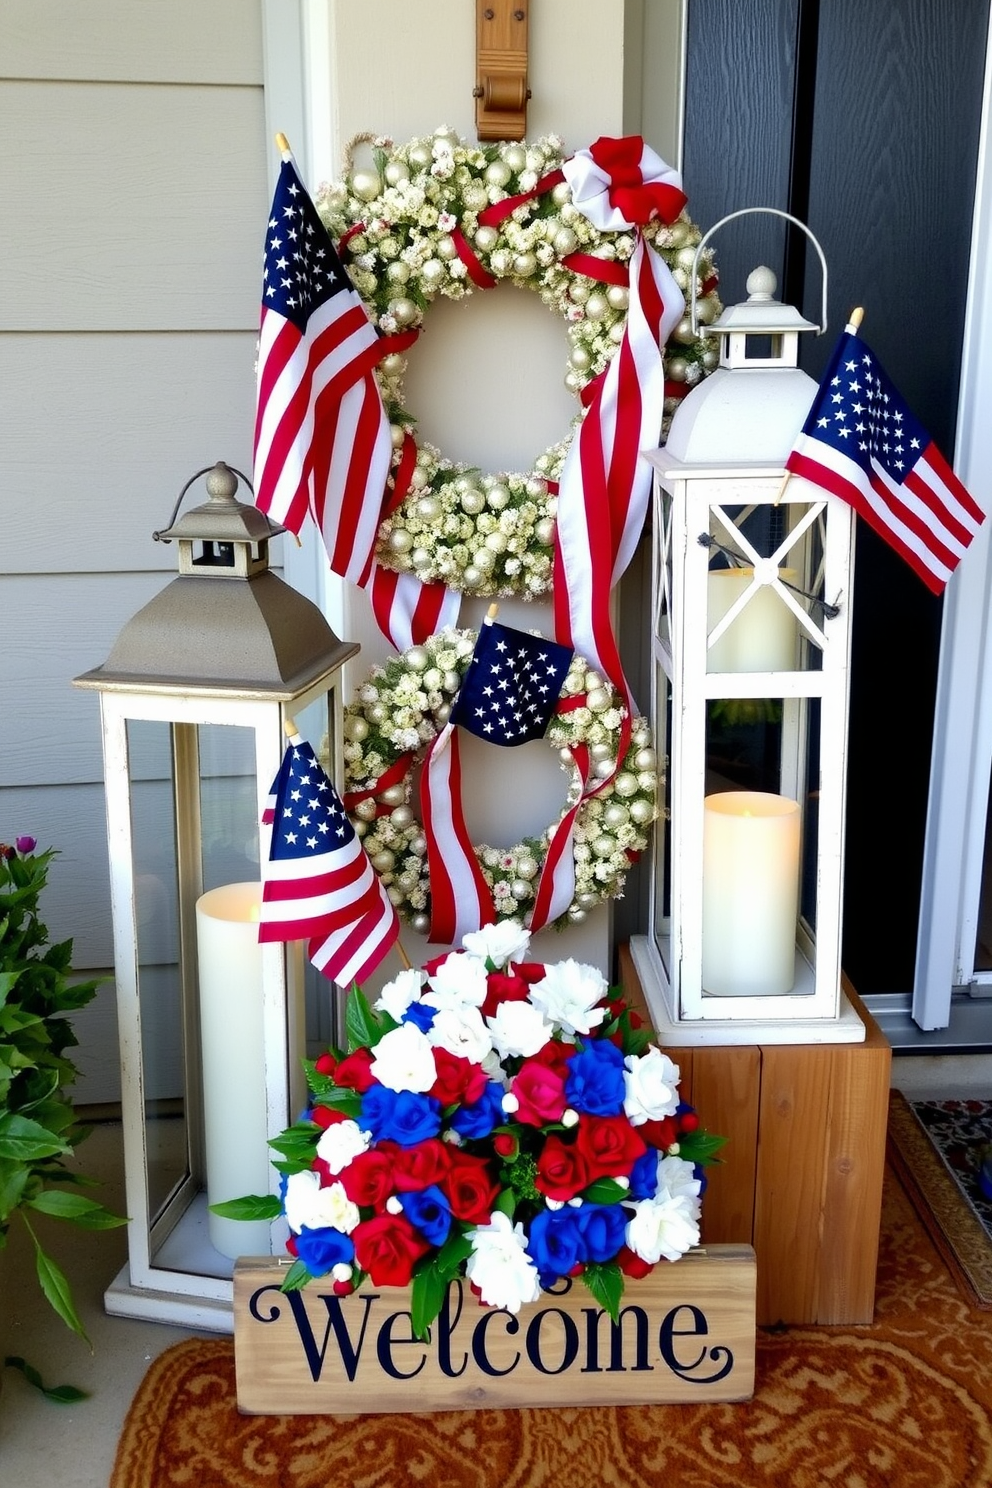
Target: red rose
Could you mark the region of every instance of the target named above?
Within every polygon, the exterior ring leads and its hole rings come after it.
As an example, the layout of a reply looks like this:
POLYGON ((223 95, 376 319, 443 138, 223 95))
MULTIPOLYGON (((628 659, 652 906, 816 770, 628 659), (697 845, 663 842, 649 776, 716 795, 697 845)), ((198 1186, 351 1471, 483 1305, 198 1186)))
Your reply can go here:
POLYGON ((637 1131, 650 1146, 665 1151, 678 1139, 678 1129, 675 1118, 671 1116, 667 1116, 658 1120, 647 1121, 637 1127, 637 1131))
POLYGON ((386 1201, 396 1190, 392 1162, 389 1155, 376 1148, 357 1154, 338 1176, 349 1199, 361 1208, 371 1208, 380 1211, 384 1208, 386 1201))
POLYGON ((328 1051, 319 1056, 315 1062, 316 1072, 333 1077, 335 1071, 336 1063, 335 1059, 328 1051))
POLYGON ((686 1110, 678 1115, 676 1119, 679 1133, 691 1133, 696 1131, 700 1124, 699 1118, 695 1111, 691 1110, 686 1110))
POLYGON ((552 1134, 547 1140, 538 1160, 535 1187, 549 1198, 565 1201, 577 1195, 591 1180, 585 1159, 575 1143, 565 1143, 557 1134, 552 1134))
POLYGON ((343 1113, 332 1108, 317 1104, 312 1107, 310 1114, 310 1119, 323 1130, 346 1119, 343 1113))
POLYGON ((535 1059, 527 1059, 511 1082, 510 1091, 518 1099, 517 1120, 538 1127, 560 1120, 565 1108, 565 1078, 559 1070, 535 1059))
POLYGON ((359 1093, 364 1093, 376 1082, 369 1070, 374 1055, 368 1048, 360 1048, 342 1059, 334 1072, 334 1078, 337 1085, 352 1089, 359 1093))
POLYGON ((491 971, 487 977, 487 995, 481 1010, 484 1016, 495 1016, 499 1003, 523 1001, 528 998, 531 985, 545 977, 545 967, 539 963, 521 963, 515 966, 511 963, 505 971, 491 971))
POLYGON ((569 1061, 577 1053, 577 1046, 552 1039, 547 1043, 531 1057, 532 1061, 540 1063, 558 1071, 564 1081, 567 1077, 569 1061))
POLYGON ((654 1268, 654 1264, 644 1260, 624 1245, 618 1254, 616 1260, 623 1274, 635 1278, 642 1278, 650 1273, 654 1268))
POLYGON ((410 1283, 414 1264, 430 1250, 430 1244, 403 1215, 382 1214, 362 1222, 352 1231, 356 1259, 360 1268, 368 1273, 374 1285, 404 1286, 410 1283))
POLYGON ((487 1160, 455 1149, 451 1153, 449 1170, 440 1185, 449 1200, 452 1212, 457 1219, 474 1224, 488 1223, 499 1191, 499 1182, 494 1178, 487 1160))
POLYGON ((580 1119, 576 1143, 586 1162, 590 1181, 603 1177, 615 1177, 629 1174, 635 1162, 647 1149, 646 1144, 624 1114, 604 1117, 584 1117, 580 1119))
POLYGON ((493 1136, 493 1146, 498 1155, 506 1159, 512 1159, 516 1157, 519 1151, 519 1141, 511 1132, 496 1132, 493 1136))
POLYGON ((441 1102, 443 1108, 461 1102, 472 1104, 479 1100, 485 1089, 487 1077, 481 1066, 437 1046, 433 1050, 438 1079, 427 1093, 441 1102))
POLYGON ((388 1157, 396 1191, 401 1192, 419 1191, 431 1185, 440 1183, 449 1169, 451 1161, 451 1149, 437 1138, 429 1138, 408 1147, 392 1142, 379 1142, 377 1150, 388 1157))

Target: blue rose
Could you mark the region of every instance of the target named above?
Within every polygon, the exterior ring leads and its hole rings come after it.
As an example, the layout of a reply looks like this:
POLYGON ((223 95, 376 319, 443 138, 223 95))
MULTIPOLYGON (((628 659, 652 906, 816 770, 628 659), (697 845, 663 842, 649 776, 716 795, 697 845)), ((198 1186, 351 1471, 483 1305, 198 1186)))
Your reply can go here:
POLYGON ((450 1126, 465 1139, 483 1139, 489 1136, 495 1126, 505 1120, 502 1102, 504 1092, 502 1085, 497 1082, 488 1082, 482 1095, 474 1104, 461 1106, 451 1118, 450 1126))
POLYGON ((601 1205, 595 1204, 585 1204, 573 1211, 577 1217, 582 1243, 582 1259, 594 1262, 606 1262, 614 1259, 624 1244, 628 1215, 620 1204, 601 1205))
POLYGON ((623 1053, 611 1041, 604 1039, 586 1043, 569 1061, 565 1090, 566 1102, 579 1112, 600 1116, 616 1115, 622 1112, 625 1094, 623 1053))
POLYGON ((393 1119, 397 1097, 397 1093, 384 1086, 377 1084, 370 1087, 362 1096, 361 1112, 356 1119, 359 1127, 370 1132, 375 1142, 389 1136, 389 1127, 393 1119))
POLYGON ((431 1185, 423 1190, 403 1193, 398 1196, 405 1215, 414 1227, 420 1231, 432 1246, 440 1247, 448 1237, 452 1221, 450 1205, 440 1188, 435 1185, 431 1185))
POLYGON ((411 1023, 425 1033, 431 1028, 435 1019, 437 1010, 420 1002, 412 1002, 403 1015, 402 1022, 411 1023))
POLYGON ((632 1201, 639 1201, 653 1198, 657 1192, 658 1182, 658 1153, 656 1149, 650 1148, 638 1158, 631 1169, 629 1196, 632 1201))
POLYGON ((441 1106, 438 1100, 427 1095, 406 1091, 395 1093, 392 1114, 387 1129, 380 1134, 404 1146, 413 1146, 439 1133, 441 1125, 441 1106))
POLYGON ((541 1210, 530 1222, 527 1249, 537 1268, 541 1285, 547 1287, 563 1276, 569 1274, 582 1258, 582 1237, 577 1217, 582 1211, 567 1206, 557 1210, 541 1210))
POLYGON ((295 1239, 297 1257, 313 1276, 323 1276, 337 1263, 351 1263, 354 1256, 354 1245, 349 1236, 332 1227, 310 1229, 304 1225, 295 1239))

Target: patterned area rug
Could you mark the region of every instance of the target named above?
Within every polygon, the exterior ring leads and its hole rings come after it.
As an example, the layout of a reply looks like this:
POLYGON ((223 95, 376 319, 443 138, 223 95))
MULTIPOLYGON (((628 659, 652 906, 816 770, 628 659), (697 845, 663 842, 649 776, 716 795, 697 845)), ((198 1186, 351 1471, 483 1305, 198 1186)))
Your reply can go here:
POLYGON ((908 1100, 898 1092, 891 1093, 889 1127, 889 1161, 897 1171, 925 1225, 966 1298, 973 1306, 992 1311, 992 1203, 982 1195, 978 1182, 977 1148, 992 1141, 992 1102, 976 1100, 908 1100))
POLYGON ((992 1336, 987 1317, 963 1301, 899 1184, 887 1173, 875 1324, 859 1328, 799 1328, 759 1335, 757 1394, 746 1404, 467 1412, 412 1416, 310 1417, 242 1417, 236 1409, 233 1341, 190 1339, 172 1347, 153 1364, 127 1414, 110 1488, 484 1488, 739 1488, 987 1488, 992 1481, 992 1336))

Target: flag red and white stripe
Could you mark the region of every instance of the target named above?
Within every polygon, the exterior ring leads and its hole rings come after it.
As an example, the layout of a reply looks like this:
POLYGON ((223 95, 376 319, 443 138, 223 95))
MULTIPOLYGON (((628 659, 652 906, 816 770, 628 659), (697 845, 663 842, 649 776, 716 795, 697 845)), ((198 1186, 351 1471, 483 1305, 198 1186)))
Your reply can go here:
POLYGON ((422 769, 420 787, 431 894, 431 925, 429 939, 434 943, 455 944, 465 935, 495 921, 496 915, 492 893, 475 855, 464 818, 462 799, 461 769, 457 728, 448 722, 431 744, 422 769))
POLYGON ((259 931, 260 942, 307 940, 310 960, 326 975, 344 987, 371 974, 399 935, 398 916, 336 793, 310 747, 296 735, 290 742, 261 820, 272 827, 268 858, 262 869, 263 886, 259 931))

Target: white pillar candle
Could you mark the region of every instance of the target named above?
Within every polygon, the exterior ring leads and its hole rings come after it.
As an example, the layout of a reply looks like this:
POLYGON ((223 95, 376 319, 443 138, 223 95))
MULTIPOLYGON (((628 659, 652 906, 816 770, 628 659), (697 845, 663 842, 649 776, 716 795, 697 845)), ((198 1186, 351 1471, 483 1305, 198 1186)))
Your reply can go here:
POLYGON ((702 982, 704 991, 721 997, 787 994, 794 986, 799 874, 800 810, 797 802, 787 797, 763 792, 729 791, 704 798, 702 945, 702 982))
MULTIPOLYGON (((778 593, 768 584, 762 584, 750 598, 741 612, 707 652, 707 672, 783 671, 795 669, 797 632, 795 618, 778 593)), ((711 633, 717 624, 750 586, 754 577, 753 567, 712 569, 707 574, 707 634, 711 633)))
MULTIPOLYGON (((269 1191, 270 1159, 267 1137, 263 1004, 262 949, 258 942, 260 883, 237 883, 213 889, 198 899, 196 908, 207 1196, 208 1204, 269 1191)), ((216 1250, 230 1258, 272 1252, 268 1222, 231 1220, 208 1214, 209 1239, 216 1250)))

